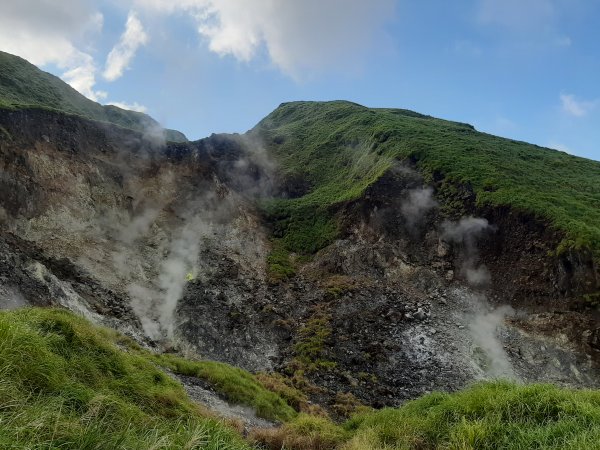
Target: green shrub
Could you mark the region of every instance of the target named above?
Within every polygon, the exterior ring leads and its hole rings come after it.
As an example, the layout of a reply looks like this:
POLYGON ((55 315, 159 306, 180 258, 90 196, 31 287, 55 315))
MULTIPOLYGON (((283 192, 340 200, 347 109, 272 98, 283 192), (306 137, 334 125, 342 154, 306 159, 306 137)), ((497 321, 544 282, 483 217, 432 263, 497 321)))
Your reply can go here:
POLYGON ((278 282, 293 277, 296 272, 295 264, 291 259, 291 255, 286 249, 281 240, 274 240, 271 251, 267 258, 267 274, 271 282, 278 282))
POLYGON ((322 369, 330 369, 336 366, 335 362, 330 361, 325 358, 324 353, 326 342, 332 332, 330 321, 332 317, 319 307, 314 314, 298 331, 298 339, 294 346, 294 353, 295 357, 292 363, 292 368, 301 370, 312 371, 322 369))

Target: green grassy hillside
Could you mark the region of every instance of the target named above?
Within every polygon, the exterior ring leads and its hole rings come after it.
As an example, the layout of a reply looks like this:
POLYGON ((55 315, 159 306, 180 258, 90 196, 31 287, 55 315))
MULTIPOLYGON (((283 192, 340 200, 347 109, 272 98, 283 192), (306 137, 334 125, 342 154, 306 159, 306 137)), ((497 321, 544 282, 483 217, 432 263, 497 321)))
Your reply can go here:
POLYGON ((65 311, 48 309, 25 309, 17 311, 0 311, 0 448, 7 449, 141 449, 245 449, 249 447, 236 432, 218 420, 208 417, 188 399, 182 387, 158 369, 153 359, 126 338, 113 331, 93 326, 83 319, 65 311))
MULTIPOLYGON (((88 99, 57 77, 39 69, 22 58, 0 51, 0 107, 9 108, 38 107, 56 110, 70 114, 78 115, 94 120, 113 123, 128 128, 141 131, 148 128, 159 127, 158 123, 148 115, 133 111, 126 110, 110 105, 104 106, 88 99)), ((178 142, 187 141, 186 136, 176 130, 165 130, 167 140, 178 142)))
POLYGON ((442 120, 400 109, 374 109, 343 101, 330 102, 297 102, 284 104, 260 122, 251 132, 259 135, 288 177, 306 179, 312 187, 307 194, 295 199, 280 199, 267 204, 266 209, 276 224, 275 234, 282 238, 287 249, 302 253, 311 253, 327 244, 338 232, 333 216, 337 206, 360 197, 367 187, 379 178, 398 160, 412 160, 427 178, 442 177, 445 181, 442 189, 451 189, 458 184, 468 185, 475 191, 478 205, 504 205, 536 215, 564 233, 564 240, 557 250, 588 248, 600 259, 600 163, 557 151, 478 132, 470 125, 442 120))

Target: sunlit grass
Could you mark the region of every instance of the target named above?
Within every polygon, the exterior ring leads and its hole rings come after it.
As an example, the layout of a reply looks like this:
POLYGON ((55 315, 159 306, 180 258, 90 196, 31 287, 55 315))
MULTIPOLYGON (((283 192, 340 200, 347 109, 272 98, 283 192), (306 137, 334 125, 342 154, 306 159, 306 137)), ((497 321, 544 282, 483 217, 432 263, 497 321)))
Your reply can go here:
POLYGON ((562 389, 549 385, 517 385, 506 382, 483 383, 454 394, 433 393, 408 403, 400 408, 390 408, 360 414, 339 426, 324 418, 301 415, 280 429, 255 432, 253 438, 272 450, 284 448, 291 450, 324 449, 357 450, 420 450, 424 449, 481 450, 529 450, 600 449, 600 391, 562 389))
POLYGON ((274 235, 281 239, 289 251, 311 253, 331 242, 339 233, 336 214, 345 203, 357 199, 397 161, 410 161, 429 179, 443 180, 437 189, 450 191, 458 184, 470 187, 475 192, 477 205, 506 205, 541 219, 563 234, 564 238, 557 248, 559 252, 569 249, 590 249, 598 259, 600 252, 600 163, 529 144, 477 132, 469 125, 442 120, 403 110, 366 108, 349 102, 296 102, 284 104, 260 122, 253 132, 260 136, 284 172, 292 177, 306 179, 313 188, 301 198, 273 200, 265 205, 265 210, 275 225, 274 235))
POLYGON ((203 416, 198 408, 187 397, 181 385, 167 376, 145 357, 134 353, 126 353, 116 347, 116 341, 125 338, 112 331, 96 327, 66 311, 50 309, 25 309, 11 312, 0 312, 0 448, 71 449, 211 449, 244 449, 248 447, 234 431, 215 419, 203 416))

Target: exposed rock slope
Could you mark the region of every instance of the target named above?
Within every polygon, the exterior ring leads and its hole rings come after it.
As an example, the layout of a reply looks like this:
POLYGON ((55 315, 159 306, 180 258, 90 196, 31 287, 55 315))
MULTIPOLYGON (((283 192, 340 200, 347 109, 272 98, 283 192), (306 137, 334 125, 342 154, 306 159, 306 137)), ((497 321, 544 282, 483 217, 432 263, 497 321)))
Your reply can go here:
POLYGON ((313 399, 340 414, 355 401, 378 406, 395 404, 434 389, 455 390, 476 379, 498 376, 588 386, 598 385, 598 319, 592 306, 583 299, 597 290, 597 270, 586 252, 573 250, 556 256, 555 250, 565 236, 536 216, 506 207, 478 204, 473 188, 455 181, 450 191, 445 179, 428 176, 414 159, 394 160, 361 191, 328 207, 327 213, 337 228, 314 255, 296 253, 288 245, 282 252, 293 269, 283 277, 273 277, 272 260, 288 230, 294 230, 293 220, 270 209, 269 202, 283 202, 311 194, 319 184, 318 175, 294 173, 276 146, 286 144, 256 131, 244 136, 214 135, 198 142, 158 145, 142 133, 45 110, 0 110, 0 197, 2 229, 0 236, 0 300, 4 307, 59 304, 123 331, 148 345, 194 353, 256 371, 278 371, 292 377, 313 399))

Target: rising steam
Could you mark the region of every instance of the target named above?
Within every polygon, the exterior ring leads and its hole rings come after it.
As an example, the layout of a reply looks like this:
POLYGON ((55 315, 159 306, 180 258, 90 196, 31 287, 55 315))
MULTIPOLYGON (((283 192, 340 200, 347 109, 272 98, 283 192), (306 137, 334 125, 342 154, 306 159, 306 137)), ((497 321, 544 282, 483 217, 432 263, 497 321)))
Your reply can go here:
POLYGON ((23 307, 29 304, 21 293, 17 286, 4 286, 0 285, 0 309, 14 309, 23 307))
POLYGON ((484 368, 488 376, 495 378, 516 378, 512 365, 504 348, 498 337, 498 333, 506 317, 514 315, 515 311, 512 307, 505 305, 494 309, 489 306, 486 297, 480 296, 476 300, 480 310, 474 315, 468 326, 474 345, 483 351, 486 357, 484 368))
POLYGON ((430 186, 425 188, 421 188, 410 190, 407 197, 401 204, 400 211, 406 222, 409 228, 416 226, 424 217, 428 211, 438 206, 437 202, 433 197, 433 190, 430 186))
POLYGON ((465 217, 456 222, 445 221, 442 225, 442 238, 447 241, 455 243, 461 247, 462 257, 462 262, 460 268, 460 272, 472 286, 481 287, 488 285, 491 280, 491 276, 489 271, 484 264, 478 265, 479 255, 477 247, 477 241, 488 232, 495 231, 495 227, 491 226, 486 219, 482 218, 469 217, 465 217))
POLYGON ((162 296, 158 309, 159 314, 158 319, 162 327, 166 332, 169 339, 173 339, 174 325, 174 317, 178 301, 182 297, 185 286, 188 280, 188 274, 193 276, 198 260, 200 249, 200 240, 208 235, 212 229, 211 224, 206 222, 200 217, 194 217, 185 224, 176 238, 171 243, 168 258, 162 263, 159 278, 159 285, 162 296))
MULTIPOLYGON (((514 314, 514 310, 508 305, 492 308, 485 294, 481 292, 476 294, 468 293, 463 294, 471 306, 473 312, 469 317, 469 323, 468 327, 474 347, 485 355, 482 365, 487 375, 494 378, 516 378, 512 365, 498 335, 500 329, 506 317, 514 314)), ((479 239, 496 229, 485 218, 465 217, 456 222, 445 221, 442 225, 442 238, 460 247, 462 261, 459 270, 473 288, 484 288, 491 283, 491 273, 484 264, 479 264, 479 254, 477 243, 479 239)))
MULTIPOLYGON (((226 201, 220 206, 216 203, 216 197, 210 193, 206 193, 202 199, 186 205, 190 210, 183 219, 182 225, 173 232, 162 248, 157 249, 156 255, 159 259, 157 263, 158 274, 155 279, 144 285, 137 282, 131 283, 128 288, 132 307, 142 324, 145 333, 153 339, 172 341, 175 329, 174 323, 177 304, 184 292, 186 284, 197 269, 202 240, 213 233, 213 220, 219 220, 218 215, 231 214, 226 201)), ((125 231, 125 236, 140 236, 136 232, 147 232, 152 224, 151 219, 157 216, 152 210, 141 215, 139 221, 134 218, 125 231)))
MULTIPOLYGON (((199 256, 203 250, 204 242, 224 233, 240 213, 240 206, 247 198, 266 197, 273 191, 271 180, 274 167, 266 152, 258 142, 244 137, 237 137, 235 142, 238 146, 228 155, 234 155, 235 159, 224 158, 210 178, 205 173, 200 189, 186 189, 186 196, 181 196, 178 181, 170 170, 158 182, 158 189, 135 189, 132 185, 130 195, 135 198, 135 211, 126 217, 121 216, 121 225, 112 232, 122 246, 112 254, 113 265, 126 285, 126 290, 131 300, 131 307, 138 317, 146 335, 155 340, 174 342, 176 331, 176 311, 179 300, 183 297, 187 283, 202 274, 202 270, 210 270, 205 261, 200 261, 199 256)), ((210 141, 203 143, 203 150, 213 154, 222 151, 223 142, 215 149, 210 141)), ((189 156, 193 159, 198 157, 193 153, 189 156)))

